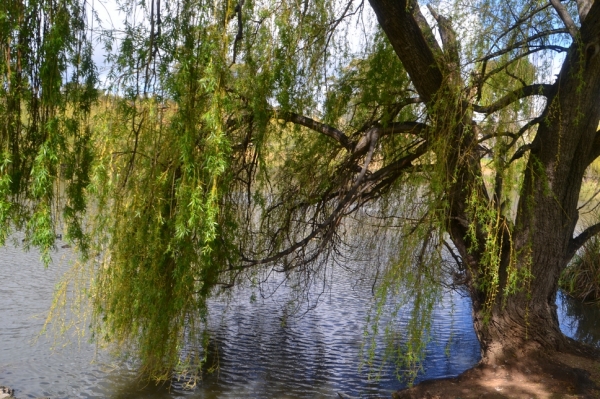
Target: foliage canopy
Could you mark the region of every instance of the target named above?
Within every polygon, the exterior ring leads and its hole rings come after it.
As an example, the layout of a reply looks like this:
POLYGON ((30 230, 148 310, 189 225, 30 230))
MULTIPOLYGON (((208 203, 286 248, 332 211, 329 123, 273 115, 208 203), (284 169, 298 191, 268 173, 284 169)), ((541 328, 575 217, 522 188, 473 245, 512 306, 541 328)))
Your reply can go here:
POLYGON ((207 298, 268 266, 300 282, 312 281, 332 257, 370 246, 385 252, 386 265, 377 295, 380 301, 414 299, 414 322, 406 349, 409 362, 423 354, 423 330, 443 284, 465 285, 473 301, 475 326, 485 355, 511 329, 514 342, 526 340, 557 346, 562 342, 553 306, 558 276, 579 247, 600 230, 596 224, 574 238, 579 193, 586 169, 599 153, 600 3, 591 1, 480 1, 430 2, 373 0, 240 1, 206 2, 199 0, 116 2, 125 19, 119 28, 100 26, 95 6, 76 0, 7 0, 0 7, 0 133, 2 140, 0 167, 0 240, 3 244, 13 230, 25 230, 25 244, 40 247, 47 262, 57 232, 65 230, 67 239, 76 242, 93 274, 89 295, 93 308, 93 330, 99 340, 135 349, 145 370, 158 377, 179 364, 182 343, 199 339, 207 298), (102 91, 93 59, 93 48, 101 42, 106 46, 108 71, 102 91), (545 339, 531 333, 535 326, 551 326, 545 339))

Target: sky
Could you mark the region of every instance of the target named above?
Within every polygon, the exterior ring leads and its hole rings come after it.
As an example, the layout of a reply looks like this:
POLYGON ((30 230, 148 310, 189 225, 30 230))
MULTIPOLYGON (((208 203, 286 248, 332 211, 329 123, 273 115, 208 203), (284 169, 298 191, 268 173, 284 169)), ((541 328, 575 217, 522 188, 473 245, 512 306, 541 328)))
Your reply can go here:
MULTIPOLYGON (((99 41, 102 29, 110 29, 116 32, 123 31, 125 18, 134 19, 136 15, 126 15, 119 9, 118 0, 87 0, 89 25, 93 28, 93 44, 94 48, 93 59, 98 69, 101 86, 105 86, 109 67, 105 62, 107 53, 103 42, 99 41), (96 17, 92 18, 92 9, 96 17)), ((461 33, 460 28, 456 29, 463 40, 470 40, 478 31, 477 27, 478 23, 475 14, 465 13, 459 24, 464 28, 461 33)), ((349 26, 346 35, 349 39, 350 50, 356 54, 364 46, 363 35, 360 31, 364 25, 354 23, 349 26)), ((559 53, 552 59, 551 74, 540 78, 540 83, 552 83, 559 72, 564 58, 564 54, 559 53)), ((438 31, 435 27, 436 23, 426 6, 421 6, 421 11, 434 31, 437 41, 441 42, 438 31)), ((444 14, 451 10, 452 0, 441 0, 436 6, 439 13, 444 14)), ((374 16, 368 4, 365 6, 367 24, 374 16)), ((539 58, 529 57, 534 64, 539 65, 544 61, 539 58)))

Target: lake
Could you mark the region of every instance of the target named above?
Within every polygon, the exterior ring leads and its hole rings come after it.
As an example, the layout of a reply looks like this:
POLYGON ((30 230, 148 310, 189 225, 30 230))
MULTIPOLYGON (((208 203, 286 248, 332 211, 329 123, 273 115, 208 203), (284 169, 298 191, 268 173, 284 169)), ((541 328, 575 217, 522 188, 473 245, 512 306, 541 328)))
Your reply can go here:
MULTIPOLYGON (((70 249, 58 249, 49 268, 45 270, 36 251, 26 252, 10 243, 0 250, 0 385, 9 385, 20 399, 48 396, 53 399, 68 398, 337 398, 337 392, 364 398, 387 397, 404 386, 396 378, 394 365, 383 365, 378 378, 370 378, 368 369, 360 369, 360 356, 367 314, 372 304, 371 282, 350 272, 339 271, 323 292, 309 294, 315 309, 290 315, 282 304, 289 300, 290 288, 275 278, 260 291, 248 287, 236 290, 228 299, 215 299, 210 302, 211 316, 207 324, 212 338, 210 358, 219 365, 217 371, 205 375, 193 390, 185 389, 183 382, 174 381, 170 386, 141 383, 136 377, 134 365, 130 362, 115 359, 86 340, 75 340, 69 344, 55 343, 51 336, 39 336, 57 282, 73 256, 70 249)), ((447 292, 440 306, 435 310, 433 339, 429 345, 423 373, 417 380, 456 376, 479 361, 479 347, 472 327, 470 301, 455 292, 447 292)), ((558 300, 561 324, 565 334, 596 345, 600 339, 600 320, 598 309, 575 304, 560 296, 558 300)), ((376 354, 376 358, 383 356, 381 347, 376 354)))

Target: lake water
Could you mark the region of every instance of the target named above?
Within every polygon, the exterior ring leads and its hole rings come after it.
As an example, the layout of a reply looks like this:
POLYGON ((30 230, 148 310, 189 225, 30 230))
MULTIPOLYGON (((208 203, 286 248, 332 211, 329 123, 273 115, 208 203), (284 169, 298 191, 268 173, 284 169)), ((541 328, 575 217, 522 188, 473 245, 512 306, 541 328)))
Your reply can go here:
MULTIPOLYGON (((36 251, 26 253, 10 244, 0 249, 0 384, 12 387, 20 399, 47 396, 54 398, 293 398, 337 398, 337 392, 359 397, 387 397, 404 386, 395 378, 395 368, 391 365, 384 366, 378 379, 369 378, 368 370, 360 370, 360 353, 366 318, 372 300, 370 283, 340 273, 319 299, 316 308, 300 316, 288 317, 282 304, 289 298, 289 289, 283 285, 271 296, 252 295, 252 289, 238 290, 231 301, 212 300, 209 329, 213 338, 213 351, 218 354, 218 371, 204 376, 195 389, 185 390, 182 383, 174 382, 170 387, 140 383, 131 364, 111 357, 86 341, 56 346, 51 337, 43 336, 37 339, 52 299, 54 287, 72 255, 69 249, 58 249, 53 257, 54 263, 45 270, 36 251)), ((473 366, 479 359, 479 348, 472 326, 469 301, 455 293, 447 293, 434 318, 434 338, 430 344, 424 372, 418 380, 454 376, 473 366)), ((596 345, 600 338, 600 319, 597 312, 559 298, 560 322, 566 334, 596 345)))

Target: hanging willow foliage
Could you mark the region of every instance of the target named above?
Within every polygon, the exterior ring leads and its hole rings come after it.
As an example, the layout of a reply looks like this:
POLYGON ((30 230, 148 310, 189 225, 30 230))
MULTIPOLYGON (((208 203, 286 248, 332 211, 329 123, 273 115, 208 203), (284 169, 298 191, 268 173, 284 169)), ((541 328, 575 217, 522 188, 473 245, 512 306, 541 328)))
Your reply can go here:
POLYGON ((0 118, 1 156, 0 185, 0 243, 3 244, 13 229, 24 230, 26 245, 34 245, 42 250, 44 262, 48 264, 60 220, 64 221, 70 239, 78 242, 84 252, 88 245, 82 229, 82 214, 88 205, 84 193, 92 160, 91 137, 88 120, 93 105, 97 97, 97 81, 96 68, 91 59, 92 49, 86 23, 86 10, 79 1, 35 1, 7 0, 0 7, 0 118))
MULTIPOLYGON (((580 240, 571 242, 576 218, 576 195, 559 193, 567 184, 550 186, 558 181, 581 181, 586 164, 564 140, 551 126, 580 126, 590 140, 597 126, 596 111, 588 107, 589 118, 561 119, 572 110, 559 101, 582 108, 567 89, 581 83, 577 93, 588 92, 580 81, 594 62, 593 27, 583 31, 581 42, 544 1, 429 2, 429 22, 416 1, 370 0, 375 16, 364 2, 337 0, 277 1, 121 0, 116 3, 125 20, 121 27, 91 30, 96 11, 79 1, 9 1, 0 5, 0 127, 3 141, 0 163, 0 214, 2 243, 14 229, 26 230, 26 244, 41 247, 47 262, 57 229, 66 226, 67 238, 77 242, 93 275, 91 285, 79 287, 88 294, 93 309, 92 328, 95 339, 135 352, 144 371, 154 378, 168 378, 173 369, 185 369, 194 359, 186 358, 184 346, 202 345, 208 298, 265 270, 281 272, 299 289, 326 276, 324 266, 353 250, 364 257, 379 256, 385 266, 376 265, 375 303, 368 334, 378 335, 385 311, 395 315, 409 305, 412 318, 405 336, 391 345, 400 348, 399 366, 415 369, 424 355, 432 310, 451 278, 467 289, 474 305, 474 320, 484 351, 501 335, 492 328, 518 331, 530 337, 530 309, 536 322, 554 320, 547 302, 557 287, 552 282, 533 290, 534 278, 556 275, 580 240), (99 97, 96 71, 92 61, 92 33, 106 44, 108 71, 106 89, 99 97), (539 80, 552 71, 553 52, 568 52, 562 87, 539 80), (549 242, 567 243, 554 264, 534 263, 549 242), (558 234, 543 241, 530 226, 549 221, 537 229, 558 234), (539 217, 545 209, 553 212, 547 220, 539 217), (506 308, 516 314, 503 318, 506 308)), ((368 360, 373 360, 373 340, 365 345, 368 360)), ((599 5, 589 11, 593 22, 599 5)))

